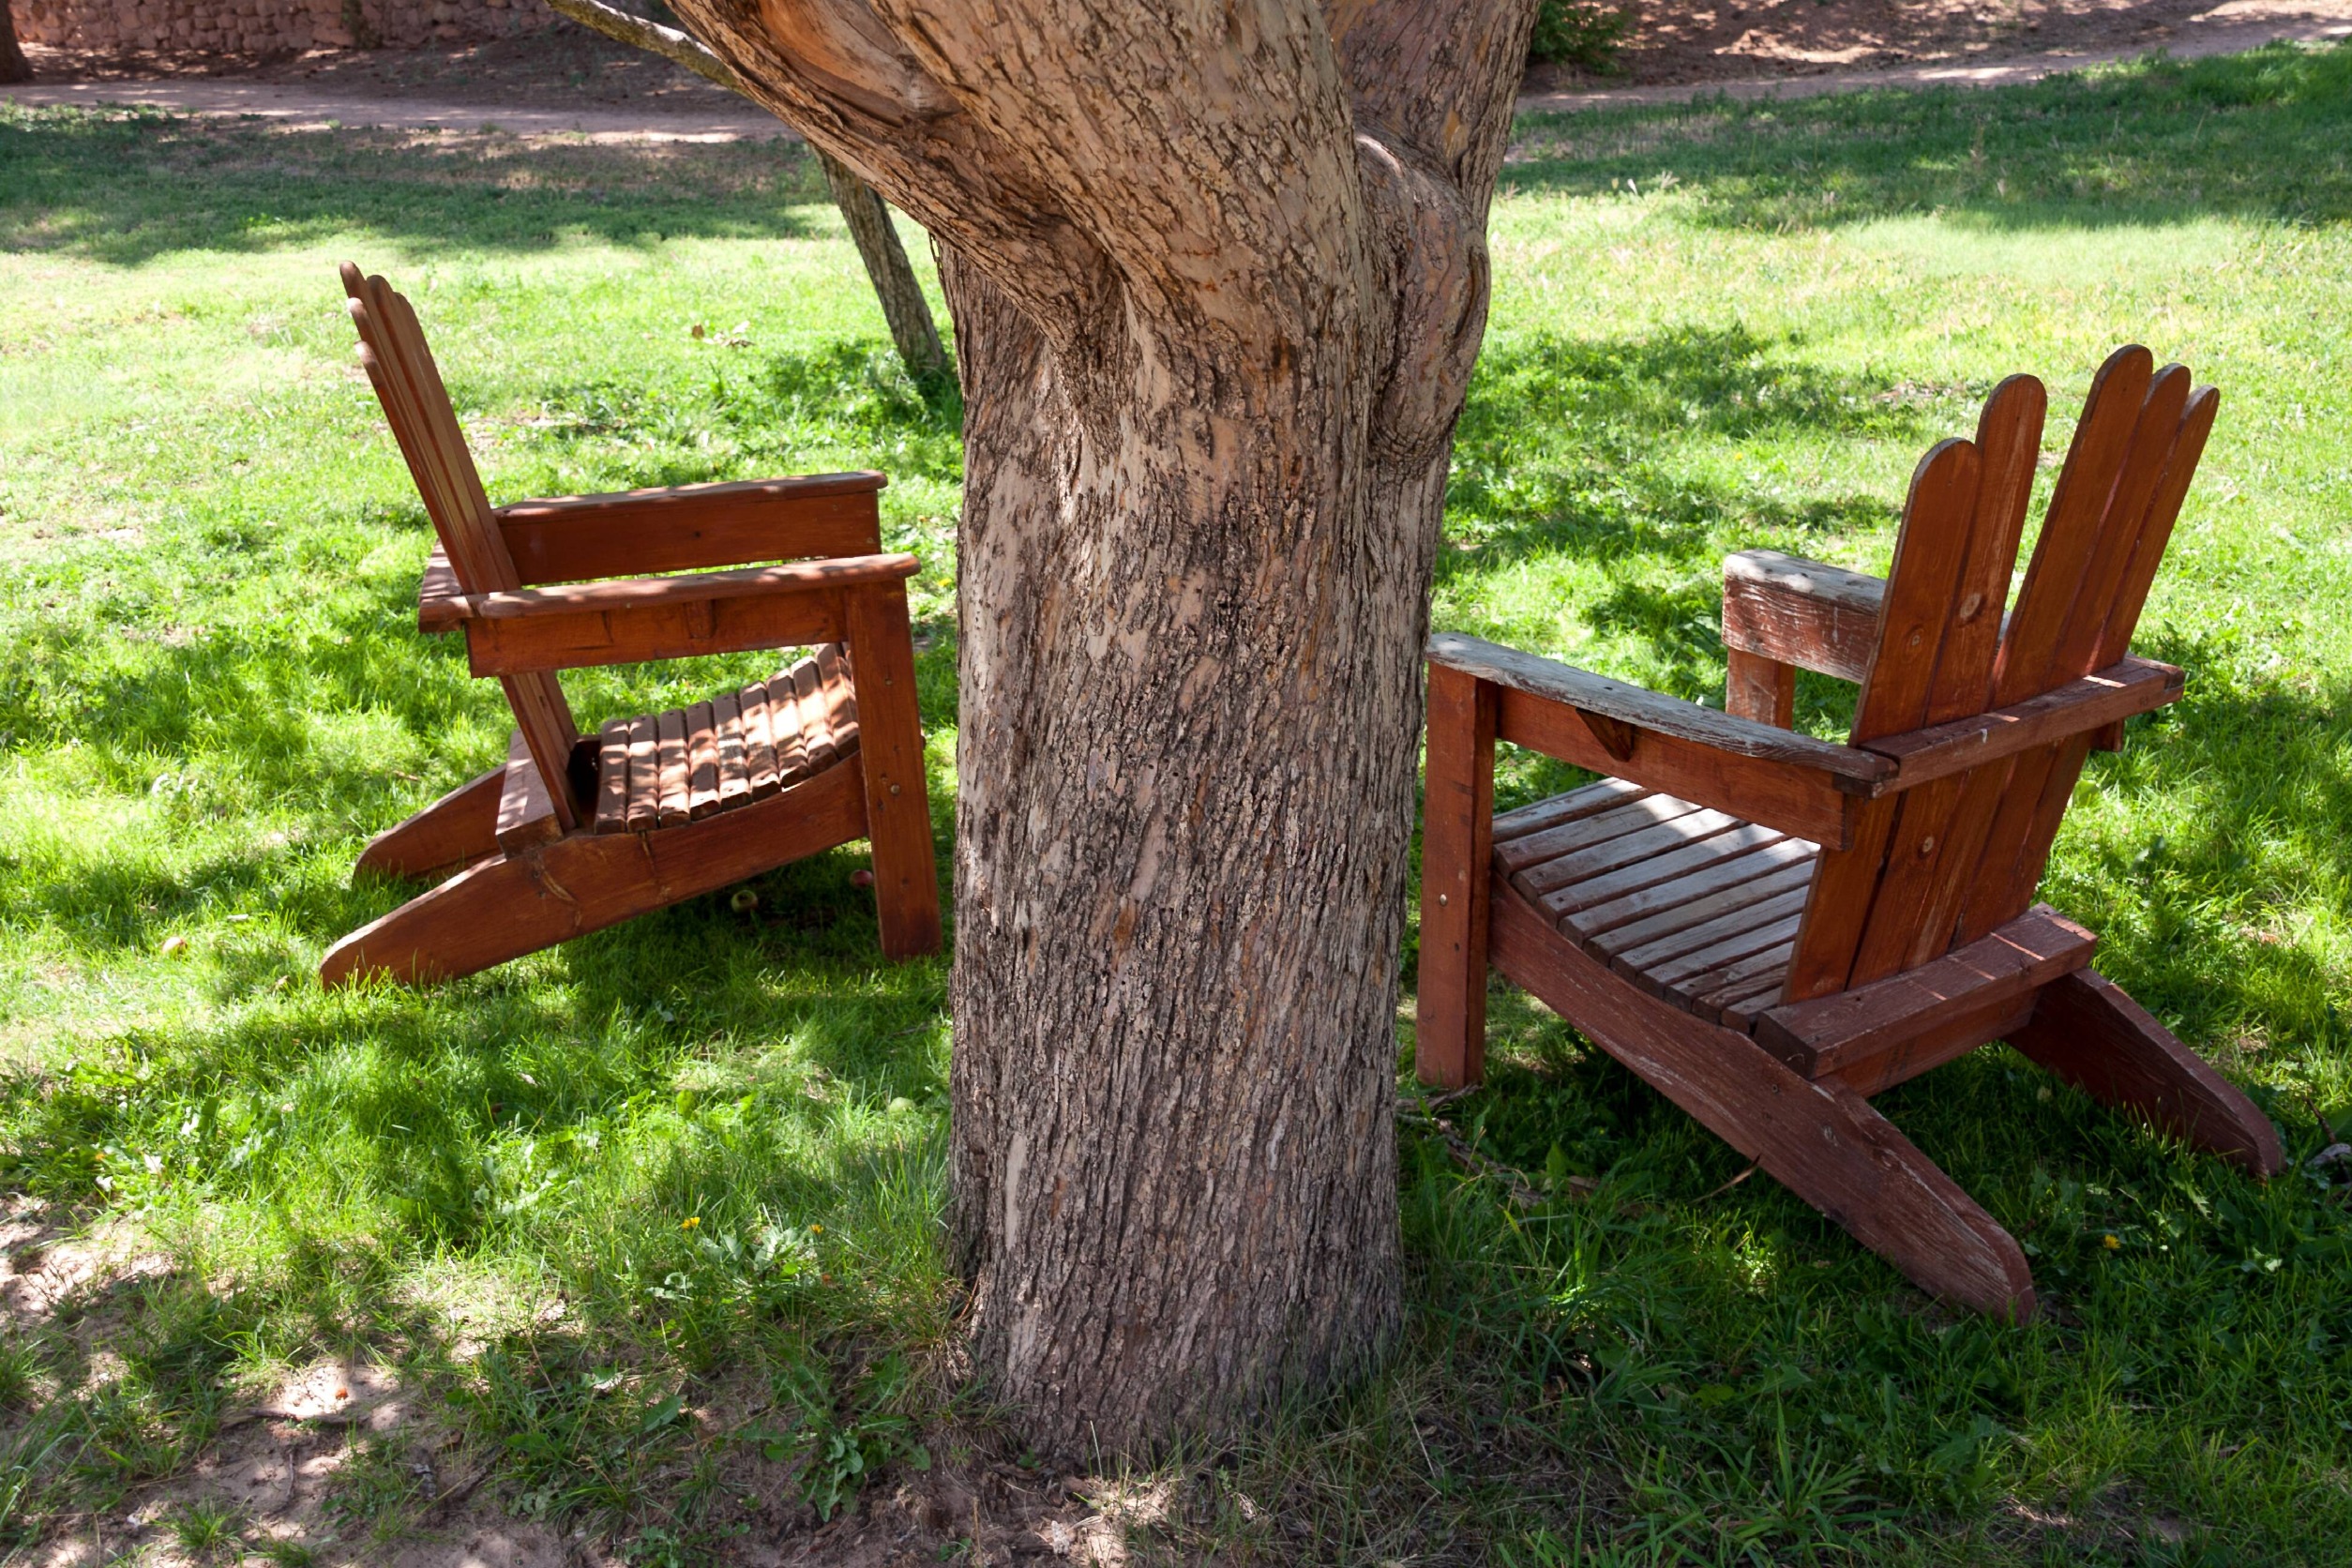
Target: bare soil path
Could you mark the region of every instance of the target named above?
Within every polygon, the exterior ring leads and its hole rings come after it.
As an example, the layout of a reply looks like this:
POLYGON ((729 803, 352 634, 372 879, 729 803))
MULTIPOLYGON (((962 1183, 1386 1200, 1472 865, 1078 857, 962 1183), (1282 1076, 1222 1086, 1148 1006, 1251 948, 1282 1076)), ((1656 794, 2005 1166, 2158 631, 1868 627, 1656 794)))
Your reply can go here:
MULTIPOLYGON (((1644 3, 1620 72, 1605 78, 1540 65, 1530 72, 1521 110, 1555 113, 1614 103, 1672 101, 1720 91, 1735 98, 1787 97, 1891 86, 2000 86, 2164 50, 2182 58, 2233 53, 2283 39, 2312 43, 2352 37, 2350 0, 1703 0, 1644 3)), ((413 52, 317 51, 279 58, 94 55, 28 45, 37 81, 0 91, 0 98, 29 104, 143 104, 180 113, 264 119, 293 129, 356 126, 412 130, 493 131, 607 142, 724 142, 792 138, 792 130, 743 100, 666 62, 569 27, 482 45, 413 52)))

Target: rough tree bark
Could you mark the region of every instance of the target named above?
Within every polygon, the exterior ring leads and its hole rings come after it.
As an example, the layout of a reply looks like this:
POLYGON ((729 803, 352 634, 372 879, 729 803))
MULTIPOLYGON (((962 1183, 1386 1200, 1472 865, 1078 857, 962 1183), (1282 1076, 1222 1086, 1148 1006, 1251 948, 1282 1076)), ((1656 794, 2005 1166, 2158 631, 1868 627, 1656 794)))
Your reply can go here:
POLYGON ((8 0, 0 0, 0 83, 17 83, 32 81, 31 68, 19 45, 8 0))
POLYGON ((671 0, 752 95, 915 218, 941 242, 966 401, 952 1173, 977 1364, 1050 1450, 1148 1449, 1175 1433, 1226 1434, 1289 1388, 1353 1376, 1370 1364, 1399 1319, 1394 1130, 1394 1021, 1421 696, 1419 658, 1453 430, 1483 329, 1488 282, 1484 231, 1534 9, 1526 0, 671 0))

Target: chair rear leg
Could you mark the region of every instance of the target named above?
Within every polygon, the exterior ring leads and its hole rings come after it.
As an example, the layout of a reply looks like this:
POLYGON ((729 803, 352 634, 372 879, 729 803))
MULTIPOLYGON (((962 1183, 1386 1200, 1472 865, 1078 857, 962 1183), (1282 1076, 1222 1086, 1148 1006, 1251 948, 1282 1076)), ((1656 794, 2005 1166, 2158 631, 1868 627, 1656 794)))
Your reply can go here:
POLYGON ((866 830, 855 755, 846 761, 766 799, 696 822, 646 833, 597 834, 584 831, 479 863, 339 942, 321 966, 322 984, 330 987, 370 972, 414 981, 460 976, 728 885, 848 841, 866 830))
MULTIPOLYGON (((480 862, 342 939, 325 956, 319 970, 322 986, 330 988, 358 978, 378 974, 411 984, 460 977, 557 943, 581 932, 577 907, 548 888, 536 864, 537 851, 480 862)), ((640 849, 635 835, 605 839, 613 852, 640 849)))
POLYGON ((356 868, 397 877, 421 877, 500 852, 495 831, 505 767, 503 763, 460 786, 370 841, 356 861, 356 868))
POLYGON ((2009 1043, 2048 1070, 2106 1103, 2131 1109, 2147 1122, 2266 1177, 2284 1168, 2284 1155, 2274 1125, 2245 1095, 2182 1043, 2113 982, 2087 968, 2065 976, 2042 989, 2029 1025, 2009 1035, 2009 1043))
POLYGON ((1743 1034, 1696 1019, 1641 990, 1579 951, 1498 878, 1492 893, 1491 940, 1495 964, 1661 1093, 1933 1295, 1998 1317, 2023 1322, 2037 1312, 2030 1274, 2017 1243, 1965 1192, 1858 1094, 1801 1077, 1743 1034))

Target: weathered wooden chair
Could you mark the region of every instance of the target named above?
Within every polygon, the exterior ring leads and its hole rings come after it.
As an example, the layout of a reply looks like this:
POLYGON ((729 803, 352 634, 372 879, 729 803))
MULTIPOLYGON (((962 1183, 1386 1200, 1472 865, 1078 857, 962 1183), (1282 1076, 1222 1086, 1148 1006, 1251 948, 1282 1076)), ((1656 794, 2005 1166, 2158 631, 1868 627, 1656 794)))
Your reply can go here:
POLYGON ((876 494, 886 481, 871 472, 490 505, 413 309, 401 294, 347 264, 341 269, 364 363, 440 538, 420 583, 419 626, 430 633, 462 627, 474 673, 500 679, 518 723, 505 761, 377 837, 358 859, 360 867, 414 878, 461 866, 456 876, 339 942, 320 967, 324 985, 376 972, 415 980, 462 975, 859 838, 870 839, 882 951, 894 958, 938 950, 941 927, 904 580, 918 566, 912 555, 882 553, 876 494), (613 721, 581 736, 557 680, 560 669, 812 644, 818 651, 768 681, 687 708, 613 721))
POLYGON ((2088 750, 2119 746, 2122 719, 2177 699, 2180 671, 2128 655, 2128 643, 2216 413, 2218 394, 2130 346, 2099 369, 2012 615, 2002 615, 2032 483, 2047 399, 2033 377, 2012 377, 1987 401, 1975 440, 1942 442, 1917 467, 1888 580, 1882 581, 1763 550, 1727 561, 1723 631, 1731 656, 1726 713, 1710 710, 1463 636, 1431 639, 1417 1067, 1425 1082, 1454 1087, 1481 1078, 1488 962, 1931 1293, 2017 1319, 2035 1311, 2033 1284, 2017 1243, 1867 1103, 1868 1096, 1999 1038, 2079 1087, 2263 1175, 2283 1164, 2277 1133, 2254 1105, 2089 964, 2096 937, 2031 897, 2088 750), (1603 780, 1497 818, 1491 807, 1498 738, 1606 776, 1603 780), (1797 666, 1861 684, 1849 745, 1789 732, 1797 666))

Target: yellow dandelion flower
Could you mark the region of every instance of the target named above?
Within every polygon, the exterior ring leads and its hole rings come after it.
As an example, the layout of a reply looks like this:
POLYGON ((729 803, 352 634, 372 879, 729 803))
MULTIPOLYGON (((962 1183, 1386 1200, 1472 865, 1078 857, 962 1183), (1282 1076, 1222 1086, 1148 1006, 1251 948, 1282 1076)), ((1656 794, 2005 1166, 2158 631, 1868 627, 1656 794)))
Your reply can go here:
POLYGON ((2112 1233, 2108 1233, 2103 1236, 2103 1246, 2110 1250, 2119 1250, 2121 1244, 2118 1237, 2112 1233))
POLYGON ((690 1230, 698 1228, 701 1222, 699 1216, 690 1216, 681 1221, 680 1228, 684 1229, 690 1230))
POLYGON ((820 1223, 812 1223, 810 1229, 812 1233, 819 1234, 822 1233, 824 1227, 820 1223))

